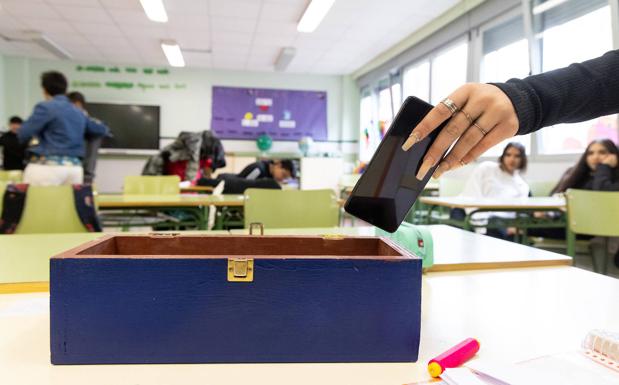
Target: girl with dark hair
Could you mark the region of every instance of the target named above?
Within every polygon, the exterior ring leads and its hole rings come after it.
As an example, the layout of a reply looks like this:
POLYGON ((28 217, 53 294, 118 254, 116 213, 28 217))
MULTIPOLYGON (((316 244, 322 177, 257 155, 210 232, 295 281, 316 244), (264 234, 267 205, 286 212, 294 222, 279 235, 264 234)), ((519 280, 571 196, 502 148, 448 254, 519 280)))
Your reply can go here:
POLYGON ((618 162, 619 154, 619 150, 615 144, 609 139, 597 139, 590 143, 574 167, 567 170, 552 191, 552 194, 558 193, 562 193, 571 188, 599 191, 619 191, 619 167, 618 162))
MULTIPOLYGON (((516 142, 511 142, 507 144, 497 162, 488 161, 480 163, 467 181, 460 196, 470 198, 490 198, 505 199, 524 198, 529 196, 529 187, 520 174, 526 170, 527 164, 527 158, 524 146, 516 142)), ((487 212, 476 214, 473 219, 478 225, 492 224, 494 218, 513 218, 516 213, 504 212, 487 212)), ((486 228, 486 234, 492 236, 505 239, 510 239, 516 229, 486 228)), ((461 209, 454 209, 451 214, 452 218, 464 218, 465 212, 461 209)))
POLYGON ((529 186, 523 179, 519 173, 526 171, 527 163, 527 158, 524 146, 516 142, 511 142, 507 144, 498 160, 498 163, 490 161, 482 162, 473 172, 470 178, 468 179, 461 196, 475 198, 521 198, 529 196, 529 186))

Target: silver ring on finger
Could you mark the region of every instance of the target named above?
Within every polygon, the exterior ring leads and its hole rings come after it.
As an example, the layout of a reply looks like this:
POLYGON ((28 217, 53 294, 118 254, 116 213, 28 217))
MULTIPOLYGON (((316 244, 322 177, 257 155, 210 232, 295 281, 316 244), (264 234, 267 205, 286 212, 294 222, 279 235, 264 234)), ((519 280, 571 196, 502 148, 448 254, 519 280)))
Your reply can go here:
POLYGON ((482 128, 477 122, 473 122, 472 125, 476 127, 482 134, 484 137, 488 132, 488 131, 482 128))
POLYGON ((452 116, 457 112, 459 111, 459 107, 454 103, 454 101, 448 98, 444 98, 440 103, 444 105, 450 112, 452 116))

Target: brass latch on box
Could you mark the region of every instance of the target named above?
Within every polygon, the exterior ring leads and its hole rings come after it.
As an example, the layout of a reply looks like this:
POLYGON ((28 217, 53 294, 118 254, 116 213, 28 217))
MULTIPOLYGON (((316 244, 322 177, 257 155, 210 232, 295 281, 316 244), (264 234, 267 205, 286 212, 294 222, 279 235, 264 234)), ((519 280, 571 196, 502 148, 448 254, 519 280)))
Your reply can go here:
POLYGON ((254 273, 254 259, 228 259, 228 274, 227 272, 228 281, 235 282, 252 282, 254 273))

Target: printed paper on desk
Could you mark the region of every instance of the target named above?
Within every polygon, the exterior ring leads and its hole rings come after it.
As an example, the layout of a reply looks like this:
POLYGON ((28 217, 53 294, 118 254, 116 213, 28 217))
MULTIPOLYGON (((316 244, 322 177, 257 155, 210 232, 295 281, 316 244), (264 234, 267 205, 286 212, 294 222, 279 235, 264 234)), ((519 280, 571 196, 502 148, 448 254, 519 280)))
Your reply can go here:
POLYGON ((440 376, 447 385, 503 385, 499 382, 496 382, 489 378, 483 381, 480 376, 476 374, 468 368, 464 367, 457 368, 450 368, 446 369, 440 376))
POLYGON ((551 384, 572 385, 594 384, 599 385, 619 385, 619 374, 588 359, 579 352, 574 352, 544 356, 516 364, 501 364, 486 360, 477 359, 466 365, 481 376, 485 375, 509 385, 547 385, 551 384))

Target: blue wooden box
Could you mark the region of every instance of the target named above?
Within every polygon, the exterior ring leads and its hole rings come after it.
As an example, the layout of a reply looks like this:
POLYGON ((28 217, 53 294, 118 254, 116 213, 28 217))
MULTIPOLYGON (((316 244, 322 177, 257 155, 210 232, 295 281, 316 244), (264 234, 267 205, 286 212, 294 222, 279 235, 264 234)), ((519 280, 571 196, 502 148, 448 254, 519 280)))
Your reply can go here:
POLYGON ((421 261, 386 238, 366 237, 321 237, 153 235, 149 236, 107 236, 83 245, 52 258, 50 262, 51 328, 51 360, 53 364, 206 363, 327 362, 411 362, 417 360, 419 343, 421 292, 421 261))

